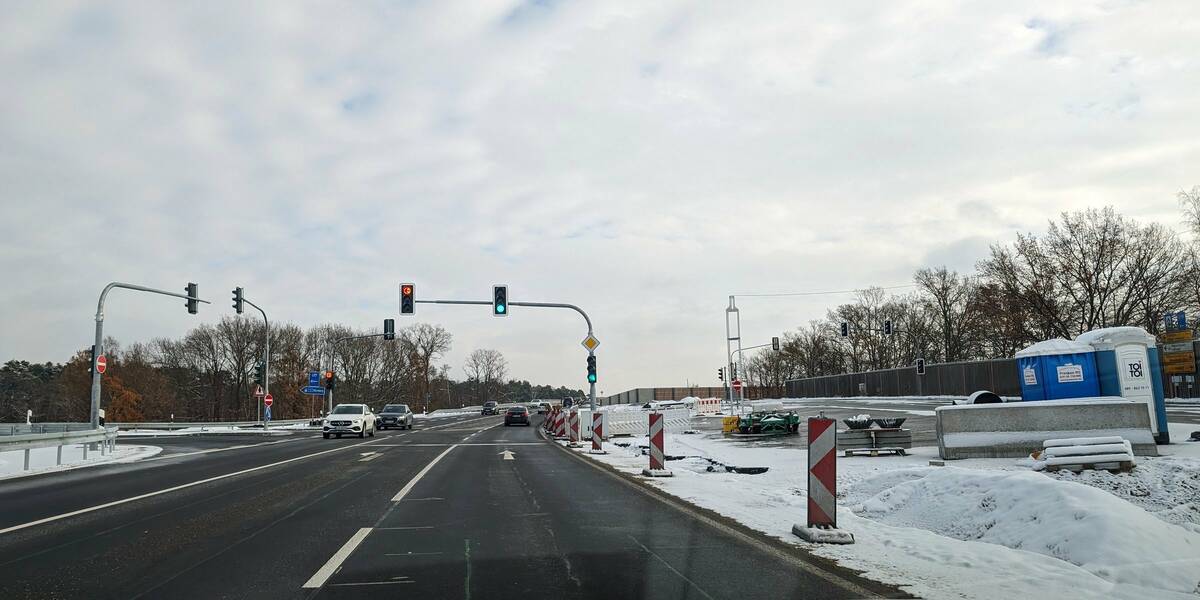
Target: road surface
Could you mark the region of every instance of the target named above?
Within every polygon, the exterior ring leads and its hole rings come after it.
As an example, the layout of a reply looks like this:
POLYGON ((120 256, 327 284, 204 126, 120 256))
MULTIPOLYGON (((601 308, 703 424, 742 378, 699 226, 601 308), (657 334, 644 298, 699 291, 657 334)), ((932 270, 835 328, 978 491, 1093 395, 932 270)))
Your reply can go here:
POLYGON ((375 438, 327 440, 308 432, 282 437, 159 438, 149 442, 168 449, 162 455, 137 463, 98 467, 0 482, 0 598, 465 598, 663 598, 854 598, 893 591, 737 532, 735 528, 678 508, 542 440, 534 428, 505 428, 500 417, 470 417, 418 422, 418 430, 380 432, 375 438))

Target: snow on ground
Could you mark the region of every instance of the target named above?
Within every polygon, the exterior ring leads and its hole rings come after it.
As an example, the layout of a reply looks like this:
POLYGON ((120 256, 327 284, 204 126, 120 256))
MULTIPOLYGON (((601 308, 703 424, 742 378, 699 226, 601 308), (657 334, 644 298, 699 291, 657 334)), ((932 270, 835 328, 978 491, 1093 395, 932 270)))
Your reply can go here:
POLYGON ((414 413, 414 419, 439 418, 470 415, 477 415, 481 412, 477 410, 437 410, 431 413, 426 414, 420 413, 414 413))
POLYGON ((1165 400, 1166 404, 1171 405, 1193 405, 1200 406, 1200 398, 1167 398, 1165 400))
MULTIPOLYGON (((811 550, 880 581, 903 586, 913 594, 928 598, 1097 597, 1128 598, 1195 598, 1200 592, 1200 522, 1196 518, 1197 484, 1200 472, 1199 448, 1177 444, 1164 448, 1165 457, 1140 458, 1133 474, 1094 473, 1051 475, 1030 471, 1030 460, 975 459, 950 462, 945 468, 927 465, 938 453, 934 447, 914 448, 909 457, 838 457, 839 525, 855 535, 857 543, 849 546, 806 545, 791 533, 791 525, 804 522, 806 506, 806 450, 792 447, 758 447, 741 440, 707 438, 694 435, 667 435, 666 454, 693 457, 667 462, 675 477, 648 479, 651 485, 789 542, 808 546, 811 550), (742 475, 709 470, 705 457, 730 465, 771 467, 765 475, 742 475)), ((635 446, 647 444, 644 438, 617 438, 605 444, 608 456, 587 455, 629 473, 639 473, 649 462, 635 446), (614 443, 632 443, 625 449, 614 443)))
POLYGON ((131 462, 154 456, 162 451, 161 447, 124 444, 117 444, 115 452, 102 456, 98 450, 88 450, 88 458, 84 462, 82 445, 63 446, 62 465, 56 465, 57 447, 33 448, 30 453, 30 470, 24 470, 24 450, 0 452, 0 480, 22 477, 35 474, 79 468, 102 464, 131 462))

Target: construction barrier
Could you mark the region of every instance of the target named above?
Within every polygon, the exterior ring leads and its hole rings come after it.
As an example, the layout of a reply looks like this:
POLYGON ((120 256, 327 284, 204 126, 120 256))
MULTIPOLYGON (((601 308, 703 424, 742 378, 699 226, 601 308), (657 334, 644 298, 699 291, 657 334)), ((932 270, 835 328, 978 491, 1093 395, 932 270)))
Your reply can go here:
POLYGON ((699 415, 715 415, 720 413, 721 407, 721 400, 718 398, 706 398, 696 400, 694 404, 694 408, 699 415))
POLYGON ((657 412, 651 412, 648 416, 649 446, 649 468, 643 469, 642 473, 647 476, 662 477, 672 475, 671 471, 667 470, 665 464, 664 439, 664 414, 657 412))
MULTIPOLYGON (((646 412, 638 410, 604 410, 608 420, 605 424, 606 435, 610 437, 626 435, 631 436, 639 436, 648 434, 646 412)), ((679 433, 691 428, 691 412, 687 409, 671 409, 658 412, 663 418, 665 430, 672 433, 679 433)))
POLYGON ((837 435, 836 420, 822 417, 808 418, 808 479, 807 526, 793 525, 793 533, 811 542, 834 543, 853 543, 853 536, 847 532, 836 531, 836 485, 837 435))
POLYGON ((569 446, 576 447, 580 446, 580 441, 581 437, 580 430, 580 418, 579 411, 573 408, 569 414, 569 446))
POLYGON ((560 411, 557 418, 556 423, 555 437, 559 439, 567 438, 567 413, 564 411, 560 411))

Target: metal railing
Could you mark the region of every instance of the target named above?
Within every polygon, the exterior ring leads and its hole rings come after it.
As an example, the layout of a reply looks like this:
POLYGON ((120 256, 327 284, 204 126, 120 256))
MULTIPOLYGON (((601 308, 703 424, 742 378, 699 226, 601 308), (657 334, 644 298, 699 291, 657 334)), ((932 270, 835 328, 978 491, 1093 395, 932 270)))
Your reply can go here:
POLYGON ((83 445, 83 458, 86 462, 89 448, 98 445, 101 456, 115 452, 118 428, 111 426, 93 429, 90 424, 66 423, 55 424, 45 423, 32 425, 22 424, 0 424, 0 431, 14 432, 0 437, 0 452, 17 451, 24 451, 24 470, 30 470, 31 450, 48 447, 57 447, 56 467, 62 464, 62 447, 72 445, 83 445), (48 426, 67 426, 54 431, 17 432, 18 428, 42 428, 48 426), (72 426, 84 425, 84 430, 72 426))
POLYGON ((22 423, 0 423, 0 436, 7 436, 31 434, 60 433, 75 431, 88 431, 93 429, 90 423, 84 423, 73 422, 69 423, 34 423, 30 424, 22 423))
MULTIPOLYGON (((109 423, 109 425, 114 426, 122 430, 176 430, 188 428, 199 428, 203 429, 216 428, 249 427, 262 428, 262 422, 255 420, 249 421, 209 422, 182 422, 178 421, 168 422, 133 422, 109 423)), ((313 419, 304 418, 302 419, 274 420, 270 421, 270 426, 289 425, 309 422, 313 419)))

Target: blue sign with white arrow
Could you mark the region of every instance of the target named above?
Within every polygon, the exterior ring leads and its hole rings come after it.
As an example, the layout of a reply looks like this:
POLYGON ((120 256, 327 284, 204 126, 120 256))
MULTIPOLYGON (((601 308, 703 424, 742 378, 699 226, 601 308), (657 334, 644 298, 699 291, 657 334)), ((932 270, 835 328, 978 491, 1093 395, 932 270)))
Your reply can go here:
POLYGON ((325 396, 325 388, 318 386, 311 385, 302 388, 301 392, 306 395, 325 396))

